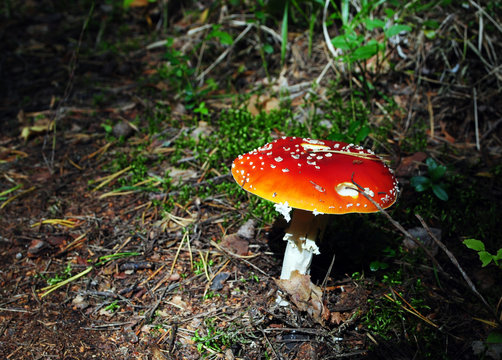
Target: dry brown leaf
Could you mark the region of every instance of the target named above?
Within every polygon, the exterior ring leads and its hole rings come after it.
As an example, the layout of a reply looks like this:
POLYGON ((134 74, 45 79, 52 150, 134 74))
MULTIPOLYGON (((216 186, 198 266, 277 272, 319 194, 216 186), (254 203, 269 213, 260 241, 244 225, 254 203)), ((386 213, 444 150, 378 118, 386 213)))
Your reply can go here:
POLYGON ((240 255, 248 255, 249 242, 236 234, 225 235, 220 244, 221 247, 235 254, 240 255))
POLYGON ((401 161, 396 170, 396 176, 400 177, 405 176, 411 176, 421 163, 427 158, 427 154, 423 152, 417 152, 412 155, 402 158, 401 161))
POLYGON ((336 323, 338 325, 343 321, 345 320, 341 313, 337 311, 331 313, 330 322, 332 323, 336 323))
POLYGON ((291 301, 301 310, 307 312, 318 323, 323 324, 326 318, 329 318, 329 310, 324 305, 322 301, 322 293, 321 288, 317 286, 310 281, 310 275, 302 275, 296 270, 291 273, 290 279, 276 279, 275 281, 279 288, 290 296, 291 301))
POLYGON ((266 113, 270 113, 271 111, 276 110, 280 108, 280 100, 275 97, 266 97, 266 96, 254 94, 250 96, 248 106, 247 104, 247 109, 251 114, 255 116, 259 114, 261 110, 265 111, 266 113))
POLYGON ((177 307, 183 310, 187 310, 188 309, 188 305, 187 304, 182 298, 180 295, 175 295, 168 303, 177 307))
POLYGON ((198 177, 198 175, 196 171, 191 169, 182 169, 171 167, 167 169, 166 168, 166 173, 172 180, 172 184, 177 186, 183 184, 192 179, 194 179, 198 177))
POLYGON ((148 0, 131 0, 133 1, 128 1, 128 6, 131 7, 142 7, 149 6, 147 5, 151 2, 148 0))

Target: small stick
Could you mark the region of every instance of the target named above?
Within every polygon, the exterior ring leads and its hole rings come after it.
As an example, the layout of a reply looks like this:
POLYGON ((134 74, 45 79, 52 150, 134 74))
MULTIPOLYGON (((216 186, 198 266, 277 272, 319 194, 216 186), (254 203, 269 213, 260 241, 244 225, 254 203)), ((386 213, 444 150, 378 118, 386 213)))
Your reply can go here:
POLYGON ((429 114, 430 132, 430 136, 431 140, 434 140, 434 117, 434 113, 432 104, 431 99, 431 93, 429 92, 427 92, 427 107, 429 114))
MULTIPOLYGON (((181 240, 174 258, 173 263, 170 270, 170 275, 172 275, 173 271, 175 266, 184 241, 188 236, 188 232, 185 232, 182 239, 181 240)), ((192 264, 191 265, 192 267, 192 264)))
POLYGON ((233 42, 231 46, 224 51, 210 66, 200 74, 197 76, 196 80, 199 81, 203 80, 205 76, 225 58, 235 46, 236 43, 238 42, 251 30, 252 26, 250 23, 238 36, 233 42))
POLYGON ((324 302, 325 298, 326 290, 327 290, 326 286, 329 278, 329 274, 330 274, 335 261, 336 254, 333 254, 333 256, 331 262, 321 286, 322 290, 323 297, 322 302, 324 302))
POLYGON ((479 127, 478 118, 477 99, 477 92, 475 86, 473 89, 473 98, 474 114, 475 130, 476 148, 479 152, 480 150, 480 146, 479 127))
POLYGON ((336 59, 340 54, 340 53, 336 51, 331 41, 331 39, 328 32, 326 24, 327 12, 330 1, 326 0, 324 6, 323 13, 322 26, 325 43, 332 56, 336 59))
POLYGON ((264 337, 266 341, 272 350, 272 351, 275 355, 277 359, 281 360, 283 359, 281 355, 277 353, 276 349, 274 347, 268 338, 268 337, 264 330, 260 327, 260 330, 264 337))
POLYGON ((178 324, 176 323, 174 323, 171 329, 168 346, 168 352, 169 354, 172 353, 174 347, 174 343, 175 341, 178 328, 178 324))
POLYGON ((245 259, 245 257, 254 257, 258 255, 258 254, 250 256, 242 256, 229 251, 228 250, 221 247, 215 242, 211 240, 211 245, 215 246, 219 250, 223 253, 229 256, 235 257, 261 273, 268 278, 272 277, 257 266, 245 259))

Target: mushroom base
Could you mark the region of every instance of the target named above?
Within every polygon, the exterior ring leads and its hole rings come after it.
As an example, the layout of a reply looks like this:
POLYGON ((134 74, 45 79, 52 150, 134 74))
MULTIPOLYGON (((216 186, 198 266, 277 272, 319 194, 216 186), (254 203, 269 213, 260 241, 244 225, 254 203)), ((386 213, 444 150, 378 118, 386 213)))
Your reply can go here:
MULTIPOLYGON (((291 223, 287 229, 284 238, 287 242, 280 279, 290 279, 292 272, 296 270, 301 274, 305 275, 310 273, 310 267, 312 260, 314 254, 320 254, 319 249, 316 244, 316 240, 322 237, 327 223, 327 215, 322 214, 316 215, 309 211, 294 209, 291 223)), ((288 305, 288 301, 283 300, 279 294, 277 301, 278 304, 284 306, 288 305)))

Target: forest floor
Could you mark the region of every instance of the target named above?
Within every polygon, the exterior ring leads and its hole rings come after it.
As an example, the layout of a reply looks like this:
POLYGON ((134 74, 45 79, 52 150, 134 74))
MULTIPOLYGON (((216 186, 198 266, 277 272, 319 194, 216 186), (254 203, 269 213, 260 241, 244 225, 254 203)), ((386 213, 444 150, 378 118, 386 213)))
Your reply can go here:
MULTIPOLYGON (((280 27, 270 19, 266 26, 247 21, 259 11, 238 10, 227 4, 197 2, 185 8, 180 1, 156 2, 124 10, 121 6, 80 2, 68 7, 49 1, 5 5, 1 15, 0 182, 0 358, 7 359, 337 359, 501 358, 502 242, 499 220, 502 216, 502 86, 500 30, 485 16, 484 36, 474 12, 464 8, 437 8, 429 14, 441 24, 434 39, 414 29, 404 43, 393 48, 372 79, 373 89, 361 82, 360 71, 350 80, 333 59, 318 22, 310 49, 306 28, 290 23, 285 60, 281 62, 280 27), (283 248, 284 223, 270 204, 240 190, 229 171, 233 158, 282 135, 336 138, 338 130, 347 140, 358 139, 385 156, 399 180, 402 195, 388 214, 346 215, 333 218, 312 269, 312 280, 324 291, 321 303, 276 305, 283 248), (481 241, 492 261, 483 268, 478 253, 462 244, 467 238, 481 241), (433 186, 417 191, 411 179, 419 175, 428 176, 433 186), (429 256, 405 238, 410 231, 422 238, 429 256), (315 305, 326 309, 322 317, 310 310, 315 305), (434 165, 446 170, 434 176, 434 165)), ((500 21, 502 10, 496 7, 491 16, 500 21)), ((310 291, 308 284, 300 283, 297 292, 310 291)))

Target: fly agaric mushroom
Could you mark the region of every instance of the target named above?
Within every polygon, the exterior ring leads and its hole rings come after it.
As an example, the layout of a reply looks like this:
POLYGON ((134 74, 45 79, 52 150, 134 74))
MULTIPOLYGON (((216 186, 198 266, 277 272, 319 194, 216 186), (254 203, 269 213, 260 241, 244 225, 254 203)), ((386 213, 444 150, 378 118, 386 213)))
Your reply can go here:
POLYGON ((380 211, 369 198, 383 208, 389 208, 396 200, 398 191, 397 182, 391 171, 378 156, 371 151, 357 145, 334 141, 292 137, 283 137, 236 158, 232 165, 232 174, 237 183, 245 190, 275 203, 276 208, 290 224, 286 230, 284 238, 287 242, 280 279, 289 279, 292 271, 298 270, 300 274, 309 274, 313 254, 320 254, 315 240, 321 238, 327 223, 327 214, 368 213, 380 211), (291 220, 290 213, 293 207, 295 211, 291 220))

